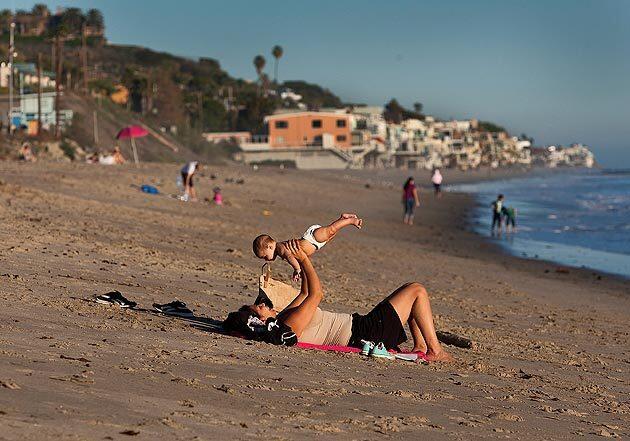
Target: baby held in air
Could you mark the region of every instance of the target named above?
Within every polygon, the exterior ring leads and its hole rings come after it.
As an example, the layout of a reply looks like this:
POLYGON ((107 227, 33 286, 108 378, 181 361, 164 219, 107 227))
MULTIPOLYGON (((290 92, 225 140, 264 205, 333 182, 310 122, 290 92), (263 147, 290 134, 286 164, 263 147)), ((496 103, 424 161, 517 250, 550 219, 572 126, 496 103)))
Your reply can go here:
MULTIPOLYGON (((309 256, 310 256, 325 245, 328 241, 332 240, 339 231, 343 228, 352 225, 359 229, 362 227, 363 221, 355 214, 347 213, 343 213, 338 219, 326 226, 317 225, 313 225, 308 228, 299 241, 300 248, 309 256)), ((293 280, 296 281, 300 278, 300 267, 299 263, 287 246, 287 241, 278 242, 265 233, 255 238, 253 242, 253 251, 256 256, 267 261, 272 261, 279 257, 289 263, 293 269, 293 280)))

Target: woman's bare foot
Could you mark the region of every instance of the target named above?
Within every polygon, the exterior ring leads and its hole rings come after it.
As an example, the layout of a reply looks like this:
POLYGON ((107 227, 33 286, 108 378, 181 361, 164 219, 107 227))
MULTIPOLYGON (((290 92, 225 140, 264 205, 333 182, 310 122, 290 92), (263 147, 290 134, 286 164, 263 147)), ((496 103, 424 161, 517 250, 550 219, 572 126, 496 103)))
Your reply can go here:
POLYGON ((426 358, 428 361, 435 362, 453 362, 454 358, 448 353, 444 350, 442 349, 438 352, 433 351, 429 349, 426 353, 426 358))
POLYGON ((411 351, 412 353, 421 352, 426 354, 427 350, 427 348, 425 347, 414 347, 411 351))

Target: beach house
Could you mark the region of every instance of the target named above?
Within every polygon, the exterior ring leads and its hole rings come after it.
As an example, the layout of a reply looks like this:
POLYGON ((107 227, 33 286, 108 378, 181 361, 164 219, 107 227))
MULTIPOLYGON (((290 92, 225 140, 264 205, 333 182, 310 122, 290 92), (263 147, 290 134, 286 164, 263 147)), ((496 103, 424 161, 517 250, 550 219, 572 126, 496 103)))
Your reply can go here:
POLYGON ((274 148, 330 147, 346 149, 351 146, 351 117, 344 111, 324 112, 307 111, 303 112, 281 113, 267 116, 264 120, 268 127, 269 147, 274 148))

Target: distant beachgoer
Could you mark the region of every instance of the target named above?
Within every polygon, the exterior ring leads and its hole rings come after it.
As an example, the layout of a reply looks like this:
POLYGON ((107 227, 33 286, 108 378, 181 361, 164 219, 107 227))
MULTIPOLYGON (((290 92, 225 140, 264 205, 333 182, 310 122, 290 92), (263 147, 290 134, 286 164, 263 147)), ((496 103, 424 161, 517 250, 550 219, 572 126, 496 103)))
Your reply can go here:
POLYGON ((412 225, 414 217, 414 208, 419 206, 419 199, 415 182, 413 177, 409 177, 405 183, 403 187, 402 197, 402 201, 404 206, 404 215, 403 222, 408 225, 412 225))
POLYGON ((22 144, 22 145, 19 152, 19 159, 26 162, 36 162, 36 158, 33 152, 29 143, 26 142, 22 144))
POLYGON ((213 202, 217 205, 221 205, 223 204, 223 200, 221 190, 219 187, 215 187, 213 190, 214 195, 213 196, 213 202))
POLYGON ((437 198, 441 197, 441 185, 443 180, 443 176, 442 176, 439 168, 436 168, 433 173, 431 180, 433 184, 434 188, 434 193, 437 198))
POLYGON ((516 225, 517 209, 513 207, 508 207, 502 206, 502 213, 505 220, 506 232, 516 232, 516 225))
POLYGON ((408 339, 403 324, 409 323, 414 345, 412 351, 426 353, 426 358, 430 361, 450 362, 454 358, 443 349, 436 335, 429 297, 425 288, 418 283, 405 283, 384 299, 367 314, 349 314, 335 313, 323 310, 319 307, 324 295, 320 280, 309 258, 296 239, 286 243, 289 250, 299 263, 303 273, 300 293, 289 305, 279 312, 272 309, 264 300, 252 305, 245 305, 235 312, 230 313, 223 323, 223 327, 246 336, 279 345, 294 345, 298 342, 317 344, 362 347, 364 341, 382 343, 386 349, 395 349, 408 339))
POLYGON ((98 164, 99 162, 99 154, 97 152, 87 155, 86 158, 85 157, 86 163, 93 164, 98 164))
POLYGON ((194 186, 193 178, 197 171, 201 169, 201 164, 196 161, 187 162, 181 170, 181 175, 184 187, 184 193, 183 200, 187 201, 189 200, 196 201, 197 197, 196 192, 194 186))
MULTIPOLYGON (((310 226, 299 240, 300 247, 309 256, 323 247, 328 242, 334 238, 340 229, 348 226, 353 225, 358 229, 362 229, 363 221, 356 214, 344 213, 339 218, 327 226, 315 225, 310 226)), ((268 261, 272 261, 279 257, 289 263, 294 269, 293 276, 293 280, 297 281, 300 276, 300 266, 294 255, 292 255, 287 246, 289 241, 277 242, 270 236, 265 233, 256 237, 253 242, 253 251, 256 257, 268 261)))
POLYGON ((502 227, 502 214, 504 195, 499 193, 496 200, 491 204, 492 208, 492 220, 491 231, 494 232, 495 228, 501 233, 502 227))
POLYGON ((119 146, 115 146, 111 156, 113 157, 114 161, 115 164, 120 165, 124 164, 126 161, 123 155, 122 154, 119 146))
POLYGON ((113 155, 103 155, 99 156, 99 164, 106 165, 114 165, 116 164, 115 159, 113 155))

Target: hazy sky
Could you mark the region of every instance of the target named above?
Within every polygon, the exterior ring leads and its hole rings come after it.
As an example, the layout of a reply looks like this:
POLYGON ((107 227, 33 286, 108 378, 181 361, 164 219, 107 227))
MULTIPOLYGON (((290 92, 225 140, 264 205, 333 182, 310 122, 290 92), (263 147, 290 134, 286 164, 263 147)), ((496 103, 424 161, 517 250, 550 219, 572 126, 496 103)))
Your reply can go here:
MULTIPOLYGON (((258 53, 267 56, 270 75, 272 70, 271 46, 282 45, 285 53, 280 66, 280 79, 301 79, 328 87, 346 101, 382 104, 394 97, 409 107, 415 101, 423 102, 426 112, 444 118, 478 118, 497 122, 516 134, 524 132, 536 139, 537 144, 583 142, 592 146, 599 160, 608 167, 630 167, 630 0, 529 0, 395 1, 345 0, 289 1, 131 0, 49 1, 51 9, 61 6, 97 7, 105 14, 108 40, 115 43, 136 44, 182 55, 215 57, 231 75, 253 79, 255 75, 252 59, 258 53)), ((2 6, 30 9, 34 1, 2 0, 2 6)))

